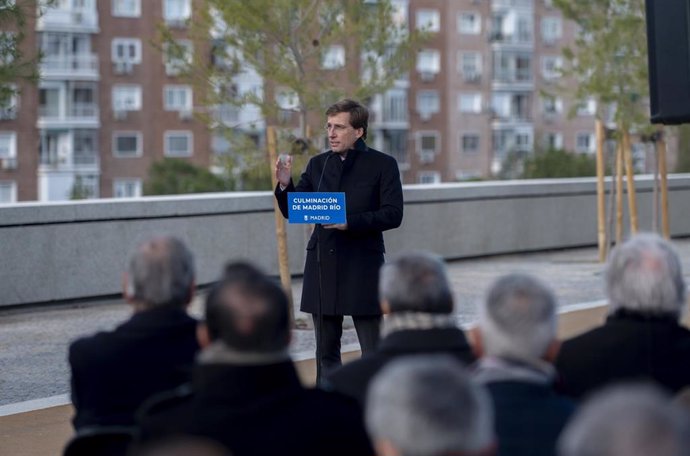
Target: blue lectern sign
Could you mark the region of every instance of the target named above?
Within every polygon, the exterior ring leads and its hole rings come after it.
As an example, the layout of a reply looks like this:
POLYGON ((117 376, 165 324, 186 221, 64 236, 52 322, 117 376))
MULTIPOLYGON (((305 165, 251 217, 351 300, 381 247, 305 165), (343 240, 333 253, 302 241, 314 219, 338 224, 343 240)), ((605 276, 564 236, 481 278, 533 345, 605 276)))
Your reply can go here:
POLYGON ((337 224, 346 223, 346 205, 344 192, 290 192, 288 195, 288 207, 289 223, 300 223, 337 224))

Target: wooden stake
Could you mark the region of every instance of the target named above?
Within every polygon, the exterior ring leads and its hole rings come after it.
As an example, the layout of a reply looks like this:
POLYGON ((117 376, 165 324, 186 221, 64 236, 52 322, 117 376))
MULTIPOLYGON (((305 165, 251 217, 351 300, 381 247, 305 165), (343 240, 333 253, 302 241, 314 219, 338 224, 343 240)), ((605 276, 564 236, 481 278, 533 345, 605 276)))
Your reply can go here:
POLYGON ((662 228, 662 234, 666 239, 670 239, 670 228, 668 206, 668 189, 667 172, 666 149, 666 145, 663 127, 659 127, 657 140, 655 143, 657 149, 658 161, 658 165, 661 183, 661 206, 662 228))
POLYGON ((596 160, 597 182, 597 222, 599 257, 599 261, 603 263, 606 259, 606 214, 605 195, 604 176, 605 172, 604 147, 605 133, 603 123, 599 118, 596 121, 596 160))
POLYGON ((630 220, 630 228, 632 236, 638 232, 638 217, 636 201, 636 195, 634 179, 634 172, 632 158, 629 132, 626 126, 623 130, 622 144, 627 182, 628 205, 630 220))
POLYGON ((622 141, 619 140, 616 149, 616 161, 615 165, 616 181, 615 189, 616 195, 616 224, 615 237, 617 246, 623 241, 623 148, 622 141))
MULTIPOLYGON (((288 298, 291 326, 294 326, 294 311, 292 294, 291 279, 289 268, 289 262, 287 244, 286 222, 278 206, 277 202, 274 198, 274 212, 278 253, 278 257, 280 280, 288 298)), ((273 188, 277 186, 277 181, 274 170, 274 167, 277 160, 277 147, 275 127, 269 125, 266 130, 270 167, 271 165, 271 177, 273 188)))

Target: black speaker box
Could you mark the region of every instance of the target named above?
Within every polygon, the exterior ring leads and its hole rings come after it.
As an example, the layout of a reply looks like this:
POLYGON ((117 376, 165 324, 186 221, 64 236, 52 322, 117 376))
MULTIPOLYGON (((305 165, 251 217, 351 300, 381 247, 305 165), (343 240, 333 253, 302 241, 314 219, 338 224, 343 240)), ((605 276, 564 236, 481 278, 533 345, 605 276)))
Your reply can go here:
POLYGON ((665 124, 678 124, 690 122, 690 0, 646 0, 647 29, 651 122, 665 124))

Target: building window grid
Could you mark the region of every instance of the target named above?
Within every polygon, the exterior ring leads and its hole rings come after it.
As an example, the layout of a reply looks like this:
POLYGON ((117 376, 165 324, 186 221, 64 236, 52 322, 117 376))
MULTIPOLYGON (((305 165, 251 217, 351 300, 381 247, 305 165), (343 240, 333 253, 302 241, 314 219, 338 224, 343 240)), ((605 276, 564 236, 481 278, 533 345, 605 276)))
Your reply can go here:
POLYGON ((143 137, 141 132, 135 131, 117 131, 113 133, 112 148, 114 156, 120 158, 140 157, 142 154, 142 142, 143 137))
POLYGON ((467 34, 476 35, 481 33, 481 15, 477 12, 465 11, 463 12, 459 12, 457 16, 457 27, 458 33, 463 34, 467 34))
POLYGON ((576 135, 576 140, 575 151, 579 153, 594 153, 595 149, 595 138, 593 133, 589 132, 578 132, 576 135))
POLYGON ((335 70, 340 69, 344 67, 346 62, 345 47, 341 45, 330 45, 325 51, 322 56, 321 63, 321 68, 327 70, 335 70))
POLYGON ((543 42, 548 45, 551 45, 562 38, 562 20, 558 17, 543 17, 541 23, 541 30, 543 42))
POLYGON ((164 45, 164 49, 163 56, 166 74, 170 76, 175 76, 186 70, 193 63, 193 45, 191 41, 187 40, 177 40, 176 44, 179 48, 174 46, 164 45))
POLYGON ((166 131, 164 134, 164 153, 166 156, 177 157, 189 157, 193 155, 193 133, 190 131, 166 131))
POLYGON ((191 16, 191 0, 163 0, 163 19, 170 25, 174 25, 179 26, 184 24, 191 16))
POLYGON ((0 131, 0 159, 9 159, 16 158, 17 147, 16 144, 16 139, 17 135, 16 132, 0 131))
POLYGON ((113 110, 118 111, 137 111, 141 109, 142 103, 142 91, 140 85, 130 84, 132 85, 114 85, 112 91, 112 96, 113 110))
POLYGON ((416 28, 422 30, 429 32, 439 32, 441 28, 440 23, 440 11, 433 9, 419 9, 416 13, 416 28))
POLYGON ((136 198, 142 196, 142 179, 126 178, 116 178, 113 182, 113 198, 136 198))
POLYGON ((137 64, 141 63, 141 40, 137 38, 115 38, 112 40, 111 55, 112 62, 116 63, 120 62, 133 64, 137 64))
POLYGON ((417 111, 423 119, 427 119, 440 111, 440 100, 438 91, 434 90, 425 90, 417 92, 417 111))
POLYGON ((11 203, 17 202, 17 183, 14 181, 0 181, 0 204, 11 203))
POLYGON ((424 77, 432 77, 440 72, 441 68, 441 58, 440 51, 433 49, 425 49, 418 52, 416 66, 417 71, 424 77))
POLYGON ((480 52, 468 52, 458 51, 458 71, 463 77, 465 81, 470 82, 476 81, 481 77, 482 69, 482 57, 480 52))
POLYGON ((480 135, 477 133, 460 133, 460 152, 464 154, 477 154, 480 150, 480 135))
POLYGON ((111 12, 114 17, 141 17, 141 0, 112 0, 112 7, 111 12))
POLYGON ((164 85, 163 96, 164 109, 170 111, 191 111, 193 104, 193 94, 192 87, 187 85, 164 85))
POLYGON ((482 93, 459 93, 458 96, 458 108, 459 112, 466 113, 472 113, 476 114, 481 113, 482 109, 482 93))

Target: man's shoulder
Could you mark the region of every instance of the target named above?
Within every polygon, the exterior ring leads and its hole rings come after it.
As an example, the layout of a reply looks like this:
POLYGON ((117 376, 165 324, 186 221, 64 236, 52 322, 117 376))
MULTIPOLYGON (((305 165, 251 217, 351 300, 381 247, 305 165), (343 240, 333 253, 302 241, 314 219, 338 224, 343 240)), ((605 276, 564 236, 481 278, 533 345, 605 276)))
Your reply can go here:
POLYGON ((159 393, 154 395, 145 401, 140 408, 137 414, 139 420, 143 420, 160 416, 169 416, 171 412, 182 408, 192 400, 194 396, 193 389, 191 383, 185 383, 172 390, 159 393))

